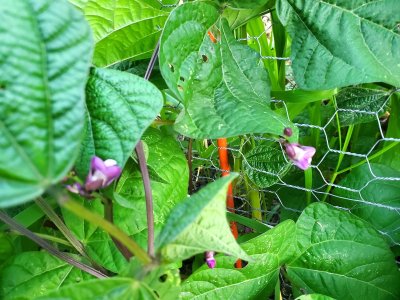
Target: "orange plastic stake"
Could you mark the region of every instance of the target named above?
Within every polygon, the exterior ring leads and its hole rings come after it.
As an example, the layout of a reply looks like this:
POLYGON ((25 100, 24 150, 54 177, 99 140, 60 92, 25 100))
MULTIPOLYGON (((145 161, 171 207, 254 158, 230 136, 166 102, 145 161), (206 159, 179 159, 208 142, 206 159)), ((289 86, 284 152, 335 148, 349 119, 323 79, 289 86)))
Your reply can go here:
MULTIPOLYGON (((225 138, 219 138, 221 139, 217 139, 217 143, 218 147, 220 167, 222 171, 222 176, 228 176, 230 173, 230 167, 228 157, 228 150, 227 139, 225 138)), ((228 188, 227 197, 227 207, 228 211, 234 213, 234 208, 235 210, 234 203, 232 185, 233 184, 229 184, 228 188)), ((231 221, 233 222, 230 222, 230 226, 232 233, 237 240, 238 236, 238 231, 236 222, 231 221)), ((243 261, 239 260, 236 263, 236 268, 241 268, 242 266, 242 262, 243 261)))

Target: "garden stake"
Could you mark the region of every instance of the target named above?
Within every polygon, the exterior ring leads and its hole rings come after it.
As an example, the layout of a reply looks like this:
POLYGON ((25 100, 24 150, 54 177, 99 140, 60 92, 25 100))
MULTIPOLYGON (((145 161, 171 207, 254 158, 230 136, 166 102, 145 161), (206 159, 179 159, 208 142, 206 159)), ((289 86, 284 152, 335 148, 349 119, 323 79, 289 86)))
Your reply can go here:
MULTIPOLYGON (((230 167, 228 159, 227 138, 219 138, 221 139, 217 139, 217 141, 219 156, 220 167, 222 171, 222 176, 228 176, 230 173, 230 167)), ((235 210, 232 188, 232 184, 229 184, 227 194, 227 207, 228 211, 234 213, 234 208, 235 210)), ((232 233, 236 240, 238 237, 238 231, 236 222, 232 221, 231 220, 230 225, 230 226, 232 233)), ((236 268, 241 268, 242 266, 242 262, 239 258, 235 264, 236 268)))

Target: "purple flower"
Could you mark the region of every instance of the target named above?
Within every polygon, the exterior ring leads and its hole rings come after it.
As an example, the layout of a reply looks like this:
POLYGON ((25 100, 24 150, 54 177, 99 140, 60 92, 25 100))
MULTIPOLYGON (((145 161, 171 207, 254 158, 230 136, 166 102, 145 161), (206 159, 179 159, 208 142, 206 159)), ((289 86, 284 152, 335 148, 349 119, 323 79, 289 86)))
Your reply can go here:
POLYGON ((107 187, 116 179, 120 176, 121 172, 121 168, 118 166, 116 161, 112 159, 108 159, 104 161, 98 157, 94 156, 91 161, 90 171, 86 179, 85 186, 85 190, 89 192, 92 191, 107 187))
POLYGON ((291 161, 298 167, 303 170, 305 170, 309 168, 312 160, 313 155, 315 154, 316 150, 314 147, 305 146, 295 143, 287 143, 285 144, 286 152, 291 161))
POLYGON ((215 261, 214 254, 216 254, 212 251, 209 251, 205 252, 205 257, 206 263, 208 266, 208 267, 212 269, 215 268, 216 264, 216 259, 215 261))

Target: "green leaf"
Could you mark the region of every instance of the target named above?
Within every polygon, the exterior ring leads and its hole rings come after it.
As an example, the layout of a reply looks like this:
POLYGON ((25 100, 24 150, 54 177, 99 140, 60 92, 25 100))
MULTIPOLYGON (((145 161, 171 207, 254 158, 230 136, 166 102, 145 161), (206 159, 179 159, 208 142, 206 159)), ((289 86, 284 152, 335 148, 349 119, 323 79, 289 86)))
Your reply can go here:
MULTIPOLYGON (((63 217, 66 224, 72 232, 83 244, 87 253, 96 263, 115 273, 119 273, 125 266, 127 262, 113 242, 110 236, 106 232, 94 225, 78 217, 74 214, 66 209, 62 209, 63 217)), ((76 195, 72 195, 73 201, 77 201, 82 205, 93 212, 100 215, 104 215, 104 207, 99 199, 90 200, 84 199, 76 195)), ((114 219, 120 219, 119 214, 114 211, 114 219)), ((130 221, 130 219, 126 219, 126 223, 130 221)))
POLYGON ((239 9, 253 9, 266 4, 269 2, 274 2, 270 0, 218 0, 216 1, 225 6, 234 8, 239 9))
POLYGON ((377 230, 384 234, 392 244, 396 244, 400 243, 400 220, 399 216, 400 210, 400 182, 388 180, 384 178, 396 178, 400 177, 400 173, 392 168, 379 164, 369 163, 361 166, 352 170, 344 179, 340 181, 338 187, 335 188, 334 193, 337 197, 332 200, 334 204, 343 207, 349 208, 352 213, 367 221, 377 230))
POLYGON ((23 252, 11 258, 0 272, 0 298, 5 300, 10 299, 34 299, 52 290, 57 290, 62 287, 75 284, 81 281, 93 278, 89 275, 46 252, 23 252))
POLYGON ((275 113, 270 107, 270 91, 268 74, 260 62, 260 55, 247 46, 237 41, 230 30, 226 20, 220 18, 217 10, 213 5, 202 2, 182 4, 172 12, 162 35, 159 59, 161 72, 169 88, 185 106, 175 123, 175 128, 179 133, 194 138, 212 138, 229 137, 249 133, 269 133, 280 135, 285 127, 292 127, 294 132, 293 140, 297 139, 297 129, 286 118, 275 113), (220 42, 213 43, 207 34, 210 30, 220 42), (183 48, 182 41, 186 41, 183 48))
MULTIPOLYGON (((151 183, 153 199, 155 227, 158 227, 164 224, 172 208, 179 202, 186 197, 189 179, 188 165, 184 154, 179 144, 174 137, 168 135, 159 130, 150 127, 143 136, 143 140, 147 144, 149 152, 147 162, 148 166, 155 171, 162 180, 152 180, 151 183)), ((147 228, 145 197, 142 178, 138 165, 132 159, 127 165, 123 172, 116 188, 117 202, 115 206, 115 221, 121 229, 130 234, 134 234, 147 228)))
POLYGON ((304 89, 326 89, 370 82, 385 82, 395 86, 400 86, 400 34, 396 29, 400 12, 400 7, 397 0, 372 1, 368 0, 349 1, 335 0, 305 0, 301 1, 291 0, 278 0, 276 8, 280 19, 292 38, 291 56, 295 78, 299 86, 304 89))
POLYGON ((385 105, 390 97, 390 93, 383 90, 379 90, 356 87, 349 87, 340 91, 336 96, 337 106, 339 110, 338 113, 341 126, 348 126, 354 124, 366 123, 372 121, 377 120, 377 116, 382 115, 385 111, 385 105))
POLYGON ((276 183, 289 171, 291 164, 285 157, 281 148, 276 146, 270 145, 264 143, 258 145, 248 153, 244 157, 242 164, 245 173, 255 185, 261 188, 266 188, 276 183))
POLYGON ((93 68, 88 82, 86 90, 87 97, 86 102, 87 110, 85 138, 81 147, 81 153, 76 167, 78 174, 85 177, 88 172, 91 158, 95 155, 105 159, 111 158, 117 161, 118 165, 124 166, 142 135, 146 129, 152 122, 160 111, 163 104, 163 97, 160 91, 156 87, 146 80, 135 75, 115 70, 105 69, 97 69, 93 68))
POLYGON ((299 297, 298 297, 294 300, 333 300, 335 299, 324 295, 318 294, 309 294, 307 295, 303 295, 299 297))
POLYGON ((229 6, 224 9, 222 15, 225 19, 226 18, 229 24, 230 28, 234 29, 239 27, 243 25, 253 18, 262 14, 267 11, 274 5, 274 1, 269 1, 265 5, 257 7, 253 7, 248 9, 237 9, 229 6))
POLYGON ((175 206, 156 241, 156 249, 161 252, 163 259, 167 261, 172 261, 183 260, 196 254, 208 251, 213 251, 222 252, 238 258, 248 259, 247 254, 239 247, 231 233, 226 217, 226 198, 228 186, 237 175, 231 175, 219 179, 214 182, 209 184, 198 192, 175 206))
POLYGON ((2 149, 0 159, 0 208, 20 204, 41 195, 48 187, 63 178, 72 166, 78 153, 84 121, 84 107, 83 94, 91 57, 91 38, 89 26, 76 10, 65 1, 39 0, 17 0, 0 7, 0 68, 0 149, 2 149))
POLYGON ((14 246, 10 237, 10 236, 2 232, 0 232, 0 266, 2 265, 4 261, 8 259, 15 251, 14 246))
POLYGON ((281 91, 272 91, 271 96, 279 100, 283 100, 290 103, 302 104, 324 100, 329 99, 337 93, 337 89, 329 90, 323 90, 317 91, 315 90, 311 91, 307 91, 299 89, 293 89, 295 90, 281 91))
POLYGON ((243 249, 247 252, 252 260, 246 266, 241 269, 234 268, 235 258, 222 255, 216 256, 216 267, 213 269, 204 266, 194 273, 182 284, 182 299, 267 299, 272 293, 277 282, 280 266, 292 259, 295 252, 295 223, 290 220, 279 225, 275 228, 241 245, 243 249))
POLYGON ((297 237, 298 257, 287 265, 287 274, 292 284, 298 289, 303 289, 305 293, 320 293, 338 299, 400 299, 400 274, 395 263, 395 259, 386 242, 380 235, 365 222, 346 211, 336 209, 324 203, 315 203, 305 209, 297 222, 297 237))
POLYGON ((148 300, 159 299, 153 292, 151 288, 144 283, 128 278, 109 278, 107 279, 93 280, 72 286, 63 288, 58 291, 49 294, 39 298, 36 300, 80 300, 84 299, 99 300, 105 299, 110 300, 148 300))
POLYGON ((165 22, 168 16, 167 12, 157 9, 143 0, 118 1, 98 0, 74 1, 82 10, 93 31, 95 42, 95 48, 93 62, 98 67, 108 66, 128 59, 133 60, 138 60, 150 57, 156 45, 165 22))

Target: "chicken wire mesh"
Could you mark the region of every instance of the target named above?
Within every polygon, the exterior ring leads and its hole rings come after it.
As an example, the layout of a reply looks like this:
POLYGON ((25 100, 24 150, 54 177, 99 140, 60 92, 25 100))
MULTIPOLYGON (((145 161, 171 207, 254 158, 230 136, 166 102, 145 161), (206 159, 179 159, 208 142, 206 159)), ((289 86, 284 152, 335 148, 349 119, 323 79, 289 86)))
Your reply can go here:
MULTIPOLYGON (((399 245, 400 218, 399 218, 400 207, 392 202, 392 199, 378 199, 375 192, 372 196, 369 188, 383 190, 400 181, 400 176, 387 176, 376 163, 380 161, 384 152, 394 150, 400 140, 389 135, 387 130, 392 92, 383 94, 381 98, 372 98, 373 105, 367 106, 365 110, 338 106, 336 101, 320 101, 310 104, 294 117, 290 116, 290 110, 287 103, 281 99, 272 99, 272 105, 276 111, 285 116, 299 128, 300 137, 309 142, 313 137, 318 145, 317 152, 313 159, 310 171, 304 172, 292 166, 285 152, 282 140, 265 135, 247 135, 228 139, 231 170, 239 173, 239 178, 234 185, 235 212, 246 217, 255 218, 270 226, 274 226, 285 219, 296 219, 308 203, 320 201, 326 201, 337 207, 351 211, 360 210, 365 214, 372 213, 372 210, 383 210, 397 221, 379 231, 387 237, 391 245, 399 245), (285 161, 278 169, 263 168, 251 161, 247 148, 255 148, 259 145, 265 145, 276 150, 275 157, 285 161), (261 187, 248 178, 248 177, 267 177, 270 184, 261 187), (355 178, 345 177, 357 169, 361 168, 357 176, 363 177, 355 183, 355 178), (316 111, 320 112, 316 123, 311 116, 316 111), (355 118, 364 121, 355 125, 351 122, 355 118), (257 201, 251 201, 255 194, 257 201), (366 131, 370 136, 364 135, 366 131)), ((191 193, 220 177, 223 170, 219 167, 218 148, 216 140, 201 140, 191 141, 182 137, 180 142, 190 161, 191 169, 191 193)), ((260 35, 237 39, 259 49, 261 63, 268 60, 282 60, 287 65, 286 90, 292 90, 297 88, 290 66, 291 64, 289 57, 266 56, 262 54, 262 39, 267 40, 269 44, 273 43, 269 15, 264 15, 263 20, 266 28, 260 35)), ((351 98, 352 94, 351 89, 347 96, 351 98)), ((247 228, 241 228, 244 232, 247 228)))

